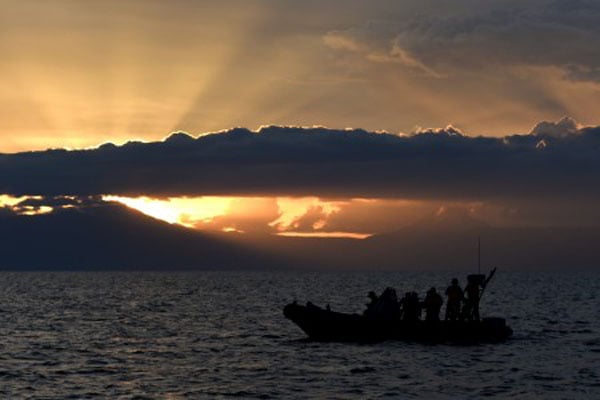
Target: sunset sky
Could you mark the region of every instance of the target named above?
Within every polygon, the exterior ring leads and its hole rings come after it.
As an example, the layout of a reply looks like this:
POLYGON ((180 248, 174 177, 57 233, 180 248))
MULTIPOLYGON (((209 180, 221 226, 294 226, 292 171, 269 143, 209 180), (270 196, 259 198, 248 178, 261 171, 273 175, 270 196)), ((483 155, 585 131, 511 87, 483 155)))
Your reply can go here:
POLYGON ((206 1, 178 0, 34 1, 0 0, 0 195, 0 203, 24 213, 51 212, 51 196, 105 196, 164 220, 194 228, 242 232, 348 234, 361 236, 387 231, 457 207, 492 224, 579 225, 600 224, 600 212, 596 210, 600 116, 600 4, 591 0, 463 1, 254 0, 206 1), (88 149, 84 152, 22 153, 50 149, 88 149))

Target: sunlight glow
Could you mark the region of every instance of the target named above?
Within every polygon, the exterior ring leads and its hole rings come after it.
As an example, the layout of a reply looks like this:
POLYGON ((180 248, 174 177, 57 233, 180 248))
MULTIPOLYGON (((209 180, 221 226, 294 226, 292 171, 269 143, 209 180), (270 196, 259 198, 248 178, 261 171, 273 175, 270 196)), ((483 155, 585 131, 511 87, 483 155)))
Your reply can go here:
POLYGON ((6 206, 10 207, 14 206, 23 201, 32 197, 24 196, 19 197, 15 197, 8 195, 3 195, 0 195, 0 207, 6 207, 6 206))
POLYGON ((312 224, 312 228, 316 230, 323 229, 326 225, 327 218, 341 210, 341 206, 347 202, 338 201, 330 202, 324 201, 316 197, 303 197, 297 198, 283 197, 277 199, 280 217, 268 224, 280 232, 299 228, 302 220, 306 215, 312 212, 321 215, 312 224))
POLYGON ((216 232, 253 235, 274 235, 300 237, 345 238, 363 239, 380 232, 389 232, 416 222, 428 216, 443 213, 446 207, 465 209, 474 216, 483 205, 477 203, 459 204, 430 203, 412 200, 351 198, 345 199, 330 199, 315 197, 253 197, 215 196, 158 198, 145 196, 136 198, 113 195, 101 196, 102 201, 96 197, 56 196, 25 196, 17 197, 0 193, 0 206, 14 215, 26 215, 31 216, 63 210, 106 206, 110 202, 118 203, 159 220, 193 229, 216 232))
POLYGON ((132 198, 117 196, 102 196, 103 200, 108 201, 115 201, 137 210, 143 213, 172 224, 176 223, 191 228, 195 228, 200 222, 207 223, 211 221, 216 217, 227 214, 231 203, 234 198, 228 197, 214 197, 210 196, 195 198, 173 198, 159 199, 147 197, 132 198))
POLYGON ((276 234, 279 236, 290 237, 313 238, 339 238, 362 239, 366 239, 374 234, 369 234, 346 232, 280 232, 276 234))
POLYGON ((327 232, 329 219, 341 210, 344 205, 350 204, 351 201, 328 201, 315 197, 302 197, 298 198, 284 197, 222 197, 210 196, 191 198, 166 198, 162 199, 147 197, 132 198, 119 196, 107 195, 102 197, 104 201, 115 201, 153 217, 170 223, 182 225, 189 228, 213 230, 228 232, 245 233, 246 229, 238 224, 245 222, 247 227, 248 220, 253 221, 249 229, 259 230, 293 236, 347 237, 364 238, 370 234, 347 232, 327 232))
MULTIPOLYGON (((145 196, 141 197, 129 197, 113 195, 103 195, 101 199, 75 196, 25 196, 17 197, 0 193, 0 206, 14 215, 26 215, 31 216, 50 213, 68 209, 87 209, 91 207, 101 207, 109 202, 118 203, 156 219, 188 228, 213 232, 254 235, 273 235, 302 237, 347 238, 363 239, 376 233, 393 231, 398 228, 416 222, 420 219, 444 210, 444 203, 430 203, 412 200, 352 198, 344 199, 330 199, 313 196, 301 197, 229 196, 173 197, 162 198, 145 196)), ((463 204, 472 215, 481 208, 481 204, 463 204)))
POLYGON ((246 233, 242 230, 240 230, 233 227, 226 227, 222 228, 222 231, 228 233, 246 233))
POLYGON ((22 203, 28 200, 40 200, 43 198, 40 196, 24 196, 16 197, 8 195, 0 195, 0 207, 5 207, 11 209, 15 214, 20 215, 25 215, 30 216, 51 213, 55 208, 46 205, 36 206, 22 203))
POLYGON ((54 210, 52 207, 46 206, 42 206, 38 208, 33 208, 35 207, 27 206, 29 207, 24 207, 22 211, 19 213, 22 215, 29 215, 27 216, 46 214, 51 212, 54 210))

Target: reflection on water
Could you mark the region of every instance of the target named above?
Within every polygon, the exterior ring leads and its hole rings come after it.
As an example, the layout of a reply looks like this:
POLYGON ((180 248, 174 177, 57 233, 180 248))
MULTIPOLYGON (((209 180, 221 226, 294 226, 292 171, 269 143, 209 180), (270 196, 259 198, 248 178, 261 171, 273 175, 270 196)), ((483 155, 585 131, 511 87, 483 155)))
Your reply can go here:
POLYGON ((592 273, 508 273, 500 271, 487 290, 481 307, 484 314, 506 316, 516 336, 505 344, 466 347, 389 342, 371 345, 313 343, 303 340, 303 333, 282 315, 282 306, 295 299, 330 305, 336 311, 361 312, 368 292, 393 285, 400 293, 413 288, 423 294, 433 283, 442 291, 452 276, 445 274, 403 273, 302 273, 238 272, 157 273, 0 273, 0 395, 4 398, 13 396, 93 398, 146 396, 164 398, 379 398, 478 398, 485 396, 529 398, 600 398, 600 324, 597 318, 600 302, 600 275, 592 273))

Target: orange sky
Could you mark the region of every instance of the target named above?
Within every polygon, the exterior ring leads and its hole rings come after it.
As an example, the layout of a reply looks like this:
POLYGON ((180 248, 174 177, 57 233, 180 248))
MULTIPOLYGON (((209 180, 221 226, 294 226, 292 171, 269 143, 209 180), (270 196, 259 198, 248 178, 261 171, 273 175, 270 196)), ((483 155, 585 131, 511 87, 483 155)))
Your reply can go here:
MULTIPOLYGON (((597 49, 599 8, 591 2, 577 2, 564 9, 559 2, 494 0, 473 5, 473 1, 433 2, 419 0, 366 2, 359 0, 333 0, 326 2, 287 0, 232 0, 227 2, 176 0, 106 0, 102 2, 3 0, 0 27, 0 153, 52 148, 86 148, 109 142, 120 144, 131 140, 158 141, 175 131, 186 131, 195 136, 239 126, 255 129, 263 125, 351 127, 399 133, 452 124, 466 134, 498 136, 528 132, 540 121, 556 121, 567 114, 585 126, 600 124, 600 53, 597 49)), ((439 201, 356 199, 331 200, 314 197, 253 197, 249 197, 149 198, 118 198, 123 203, 161 219, 193 228, 277 233, 346 232, 366 234, 392 229, 448 205, 439 201)), ((463 204, 459 207, 478 212, 491 220, 509 218, 514 206, 480 205, 463 204)), ((15 202, 5 196, 0 203, 15 202)))
MULTIPOLYGON (((539 120, 556 120, 567 114, 585 124, 599 123, 600 85, 592 78, 596 61, 593 38, 582 42, 569 35, 570 20, 560 21, 560 13, 547 15, 557 27, 547 33, 543 25, 528 24, 521 30, 530 43, 496 29, 497 22, 490 18, 495 7, 517 10, 494 0, 475 8, 462 1, 445 4, 411 1, 383 1, 372 4, 355 0, 322 2, 250 0, 228 2, 109 0, 91 3, 71 0, 39 1, 3 0, 0 18, 0 153, 55 147, 84 148, 109 141, 121 143, 134 139, 158 140, 179 129, 196 135, 241 125, 253 129, 266 124, 363 128, 408 133, 420 127, 439 127, 453 124, 469 134, 497 135, 529 131, 539 120), (462 17, 481 26, 481 31, 494 33, 469 42, 469 32, 462 32, 463 47, 451 42, 437 49, 435 40, 420 39, 419 21, 429 33, 460 31, 462 17), (535 38, 546 38, 563 52, 556 55, 549 51, 535 38), (455 62, 442 51, 454 47, 453 55, 467 61, 455 62)), ((527 22, 527 9, 514 20, 527 22)))

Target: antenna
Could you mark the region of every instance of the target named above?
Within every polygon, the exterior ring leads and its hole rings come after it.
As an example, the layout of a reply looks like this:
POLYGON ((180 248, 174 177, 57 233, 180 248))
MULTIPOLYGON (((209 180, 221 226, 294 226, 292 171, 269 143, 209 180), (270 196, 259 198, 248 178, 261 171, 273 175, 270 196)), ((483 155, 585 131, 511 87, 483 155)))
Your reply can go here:
POLYGON ((478 238, 478 274, 481 274, 480 270, 481 268, 481 239, 479 235, 478 238))

